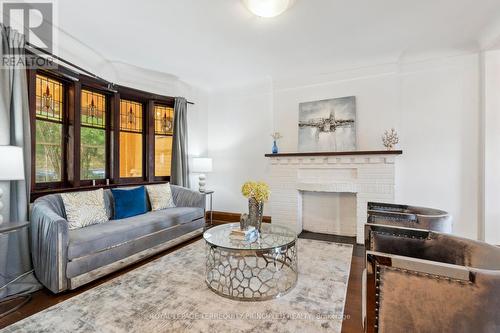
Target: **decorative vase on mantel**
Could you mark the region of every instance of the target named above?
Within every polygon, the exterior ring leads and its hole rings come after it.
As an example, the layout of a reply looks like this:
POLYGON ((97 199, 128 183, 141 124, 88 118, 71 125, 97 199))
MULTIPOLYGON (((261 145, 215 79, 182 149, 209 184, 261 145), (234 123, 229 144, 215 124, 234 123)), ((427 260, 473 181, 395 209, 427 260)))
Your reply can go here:
POLYGON ((279 132, 275 132, 271 134, 271 136, 273 139, 272 155, 273 154, 278 154, 279 148, 278 150, 277 141, 282 138, 282 136, 279 132))
POLYGON ((276 140, 273 141, 272 154, 278 154, 278 147, 276 141, 276 140))

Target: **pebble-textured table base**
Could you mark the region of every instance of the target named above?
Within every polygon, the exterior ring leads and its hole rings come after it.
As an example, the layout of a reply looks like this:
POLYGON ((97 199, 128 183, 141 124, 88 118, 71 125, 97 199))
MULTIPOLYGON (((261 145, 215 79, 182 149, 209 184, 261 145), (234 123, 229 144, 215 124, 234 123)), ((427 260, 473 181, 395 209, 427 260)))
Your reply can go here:
POLYGON ((241 250, 220 248, 207 243, 207 271, 206 282, 210 289, 222 296, 243 301, 258 301, 271 299, 284 295, 297 284, 297 255, 296 242, 284 246, 263 250, 241 250))

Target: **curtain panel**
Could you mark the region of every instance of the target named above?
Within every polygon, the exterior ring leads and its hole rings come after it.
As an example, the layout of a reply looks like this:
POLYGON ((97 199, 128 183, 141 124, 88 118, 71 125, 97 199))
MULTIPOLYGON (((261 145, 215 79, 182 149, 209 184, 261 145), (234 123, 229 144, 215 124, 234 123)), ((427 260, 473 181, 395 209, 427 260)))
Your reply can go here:
MULTIPOLYGON (((25 180, 10 183, 10 199, 3 211, 9 210, 10 216, 9 221, 28 221, 29 196, 31 171, 31 149, 27 78, 26 69, 22 67, 4 66, 0 68, 0 120, 1 124, 0 145, 9 145, 22 147, 24 152, 25 180)), ((0 301, 14 297, 28 294, 41 288, 33 274, 29 246, 29 240, 27 227, 13 231, 0 234, 0 301)), ((0 57, 25 57, 24 52, 25 43, 24 36, 11 28, 0 24, 1 40, 0 57)))
POLYGON ((187 102, 185 98, 179 97, 175 98, 174 115, 174 131, 172 152, 171 183, 175 185, 186 187, 190 187, 189 180, 188 151, 188 137, 187 114, 187 102))

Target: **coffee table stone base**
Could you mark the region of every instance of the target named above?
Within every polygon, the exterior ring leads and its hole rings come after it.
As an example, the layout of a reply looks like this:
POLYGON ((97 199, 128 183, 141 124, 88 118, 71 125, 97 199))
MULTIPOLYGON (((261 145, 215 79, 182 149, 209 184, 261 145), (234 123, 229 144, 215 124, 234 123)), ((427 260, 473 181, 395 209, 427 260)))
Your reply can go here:
POLYGON ((206 272, 206 282, 209 288, 219 295, 229 298, 244 301, 261 301, 276 298, 285 294, 297 284, 297 252, 296 243, 267 250, 230 250, 206 244, 207 253, 206 272))

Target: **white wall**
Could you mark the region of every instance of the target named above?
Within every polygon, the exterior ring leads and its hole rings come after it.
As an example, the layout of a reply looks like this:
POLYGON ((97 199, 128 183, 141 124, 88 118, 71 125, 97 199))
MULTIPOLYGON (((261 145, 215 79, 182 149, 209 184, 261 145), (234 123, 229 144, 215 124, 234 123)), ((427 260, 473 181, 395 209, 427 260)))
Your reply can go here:
POLYGON ((399 111, 401 142, 404 153, 399 162, 396 192, 396 199, 401 202, 440 208, 448 211, 454 216, 454 233, 471 238, 477 238, 479 225, 479 128, 480 124, 479 79, 479 55, 468 55, 436 62, 403 66, 400 75, 400 107, 399 111))
MULTIPOLYGON (((266 181, 268 176, 268 165, 264 154, 271 151, 270 135, 272 131, 272 97, 270 80, 249 85, 212 93, 209 100, 208 140, 209 156, 213 158, 213 172, 207 175, 207 187, 216 191, 214 195, 214 210, 232 212, 244 212, 248 210, 246 199, 241 194, 240 189, 243 183, 248 180, 259 180, 266 181)), ((265 207, 265 214, 269 214, 268 207, 265 207)))
POLYGON ((328 76, 291 81, 287 80, 275 82, 274 91, 274 118, 275 128, 285 137, 279 142, 282 152, 296 152, 298 147, 298 129, 299 103, 348 96, 356 96, 357 118, 357 145, 360 150, 378 149, 382 148, 380 136, 386 128, 397 127, 398 91, 398 82, 396 72, 396 66, 383 66, 371 68, 361 71, 344 72, 328 76))
POLYGON ((239 194, 239 186, 245 179, 266 178, 267 162, 263 155, 270 150, 271 140, 269 134, 274 128, 285 136, 279 143, 281 151, 297 151, 298 132, 297 127, 299 103, 308 101, 356 95, 357 109, 357 138, 359 150, 382 149, 381 136, 385 129, 395 127, 400 135, 400 145, 404 152, 398 159, 397 170, 396 202, 440 208, 450 212, 455 218, 455 233, 476 239, 478 230, 479 188, 479 78, 479 55, 473 54, 412 64, 396 64, 366 68, 310 78, 301 78, 276 81, 262 94, 254 94, 249 90, 247 95, 211 95, 209 109, 209 152, 214 158, 214 174, 209 175, 209 185, 217 190, 215 210, 242 212, 246 210, 245 203, 239 194))
POLYGON ((484 74, 484 180, 484 216, 485 222, 484 235, 487 242, 498 245, 500 244, 500 140, 500 51, 491 51, 485 53, 483 58, 484 74))

